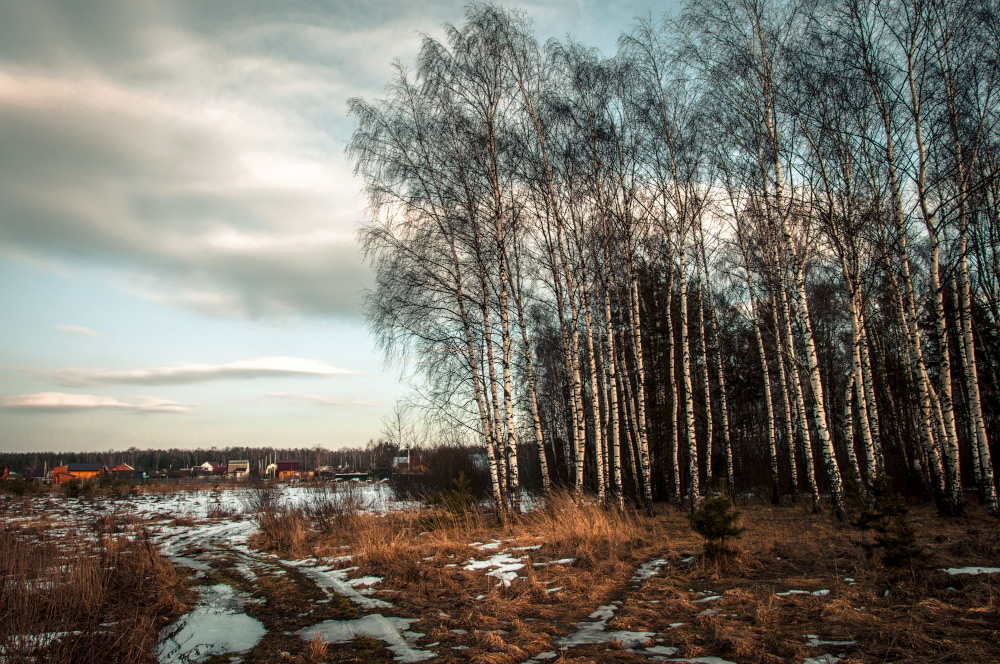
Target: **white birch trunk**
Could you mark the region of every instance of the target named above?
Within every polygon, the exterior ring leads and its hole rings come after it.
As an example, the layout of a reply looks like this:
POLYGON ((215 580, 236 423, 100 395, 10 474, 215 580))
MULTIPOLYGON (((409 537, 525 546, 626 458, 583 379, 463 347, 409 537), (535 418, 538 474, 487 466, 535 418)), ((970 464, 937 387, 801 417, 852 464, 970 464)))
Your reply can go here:
POLYGON ((700 500, 698 447, 695 434, 694 419, 693 393, 690 364, 691 352, 691 341, 688 329, 688 318, 686 260, 686 249, 684 239, 684 232, 682 227, 679 244, 681 288, 680 286, 681 312, 682 375, 685 393, 685 416, 689 461, 689 487, 692 513, 699 508, 700 500))
POLYGON ((706 429, 705 448, 706 486, 710 491, 714 481, 713 464, 713 419, 710 386, 710 375, 707 342, 707 333, 704 322, 704 305, 701 266, 696 248, 696 269, 698 304, 695 323, 699 343, 701 350, 703 369, 702 375, 703 379, 702 387, 704 392, 706 429))
POLYGON ((705 280, 708 304, 709 320, 715 345, 715 354, 719 388, 722 433, 726 467, 726 479, 729 491, 735 492, 734 451, 730 433, 728 410, 728 402, 726 392, 726 385, 719 332, 715 311, 713 294, 704 241, 704 232, 702 228, 701 249, 702 259, 705 271, 705 280))

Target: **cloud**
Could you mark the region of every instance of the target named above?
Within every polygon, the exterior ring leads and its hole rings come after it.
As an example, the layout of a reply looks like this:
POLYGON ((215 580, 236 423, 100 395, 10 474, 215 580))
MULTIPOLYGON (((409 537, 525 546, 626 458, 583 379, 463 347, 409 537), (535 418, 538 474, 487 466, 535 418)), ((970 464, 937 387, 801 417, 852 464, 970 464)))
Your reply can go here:
POLYGON ((380 404, 355 398, 334 397, 321 395, 305 394, 297 392, 271 392, 266 395, 272 397, 295 401, 303 401, 326 406, 339 407, 347 406, 366 407, 379 407, 380 404))
POLYGON ((6 408, 28 411, 35 410, 66 412, 89 410, 108 410, 131 411, 141 413, 186 413, 191 411, 196 404, 184 403, 148 396, 138 396, 139 402, 134 404, 124 402, 112 397, 54 392, 39 393, 9 397, 5 398, 3 403, 6 408))
MULTIPOLYGON (((299 316, 360 317, 361 292, 371 279, 353 236, 363 208, 356 181, 342 151, 349 132, 343 103, 353 91, 337 80, 334 68, 275 49, 269 31, 253 24, 238 29, 226 21, 221 36, 193 30, 176 16, 149 16, 120 7, 135 38, 120 44, 117 35, 102 35, 99 20, 67 21, 73 9, 42 2, 46 10, 23 11, 23 19, 51 39, 52 52, 26 58, 25 53, 4 53, 24 41, 0 31, 0 172, 0 244, 8 258, 104 266, 123 275, 117 281, 138 294, 217 315, 257 318, 299 316), (77 47, 76 58, 60 59, 68 43, 77 47), (106 50, 114 48, 123 56, 116 62, 106 50)), ((41 47, 22 44, 22 52, 41 47)))
POLYGON ((328 377, 358 374, 358 372, 333 366, 318 360, 293 357, 274 356, 244 360, 223 364, 185 364, 124 371, 104 371, 75 368, 55 370, 30 369, 26 371, 47 377, 67 385, 161 385, 202 383, 219 380, 288 377, 328 377))
POLYGON ((89 328, 83 326, 64 324, 54 324, 55 329, 72 334, 94 337, 101 337, 101 334, 89 328))
MULTIPOLYGON (((361 291, 373 282, 353 235, 364 210, 362 188, 343 152, 354 126, 345 105, 350 96, 378 97, 391 76, 393 59, 414 60, 424 31, 440 37, 442 22, 462 23, 462 11, 454 2, 435 0, 402 4, 394 0, 335 2, 297 0, 275 7, 229 0, 212 3, 50 0, 0 2, 0 146, 0 254, 35 263, 100 266, 119 273, 118 284, 135 294, 214 315, 259 319, 303 316, 360 318, 362 309, 361 291)), ((523 0, 514 3, 538 19, 539 37, 589 29, 615 41, 607 21, 646 13, 647 1, 523 0)))

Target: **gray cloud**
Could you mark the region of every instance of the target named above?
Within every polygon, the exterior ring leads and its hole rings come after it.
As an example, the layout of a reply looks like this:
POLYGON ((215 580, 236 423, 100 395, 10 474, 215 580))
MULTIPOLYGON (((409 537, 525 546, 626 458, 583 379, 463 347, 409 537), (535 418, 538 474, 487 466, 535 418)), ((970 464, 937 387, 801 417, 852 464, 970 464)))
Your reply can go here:
MULTIPOLYGON (((460 6, 445 0, 405 3, 389 0, 355 2, 296 0, 274 4, 227 0, 217 2, 142 0, 0 0, 0 186, 0 250, 10 258, 110 267, 122 273, 121 285, 138 294, 219 315, 256 318, 303 316, 359 317, 362 290, 372 279, 353 238, 363 203, 343 150, 353 128, 344 104, 351 95, 377 96, 390 77, 393 58, 414 59, 422 31, 440 34, 443 21, 461 22, 460 6)), ((643 2, 562 1, 518 4, 539 19, 540 38, 567 31, 599 33, 612 45, 620 23, 643 11, 643 2)))
POLYGON ((379 407, 381 404, 376 403, 354 398, 334 397, 322 395, 308 394, 296 392, 270 392, 266 396, 287 400, 311 403, 323 406, 334 407, 354 406, 355 407, 379 407))
POLYGON ((134 404, 121 401, 113 397, 55 392, 45 392, 4 398, 4 408, 27 411, 64 412, 76 412, 88 410, 105 410, 128 411, 142 413, 188 413, 198 404, 183 403, 149 396, 138 396, 139 402, 134 404))
POLYGON ((71 368, 58 370, 24 369, 24 371, 45 377, 66 385, 164 385, 202 383, 221 380, 287 377, 326 377, 355 375, 359 372, 336 367, 321 361, 303 358, 275 356, 251 359, 222 364, 187 364, 122 371, 105 371, 89 369, 71 368))

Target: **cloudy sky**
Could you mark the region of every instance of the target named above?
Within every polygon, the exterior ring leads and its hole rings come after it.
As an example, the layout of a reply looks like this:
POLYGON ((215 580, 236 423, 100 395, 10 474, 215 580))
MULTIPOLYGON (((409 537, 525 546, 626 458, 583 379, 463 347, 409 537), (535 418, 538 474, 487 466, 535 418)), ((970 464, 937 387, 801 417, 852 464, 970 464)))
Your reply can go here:
MULTIPOLYGON (((0 451, 120 449, 131 446, 360 445, 379 434, 381 419, 405 393, 395 370, 386 369, 364 326, 360 295, 370 278, 354 240, 365 205, 343 151, 353 129, 345 105, 349 96, 377 97, 389 79, 393 59, 413 62, 422 32, 441 37, 441 24, 462 22, 459 2, 198 0, 0 0, 0 351, 0 451)), ((556 0, 514 5, 528 12, 541 39, 568 34, 609 51, 634 16, 662 13, 669 5, 649 0, 556 0)))

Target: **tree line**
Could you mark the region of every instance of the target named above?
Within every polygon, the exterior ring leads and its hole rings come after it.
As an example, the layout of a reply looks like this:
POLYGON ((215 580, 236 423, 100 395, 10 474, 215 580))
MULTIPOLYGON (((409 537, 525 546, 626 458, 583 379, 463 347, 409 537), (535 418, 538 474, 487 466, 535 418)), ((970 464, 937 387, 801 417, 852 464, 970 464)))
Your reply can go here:
POLYGON ((370 209, 359 236, 376 278, 366 303, 371 328, 386 354, 412 370, 416 397, 432 416, 486 447, 494 501, 516 510, 525 468, 538 467, 542 491, 557 483, 593 492, 606 503, 688 500, 693 509, 707 490, 766 487, 773 499, 808 491, 815 507, 827 492, 839 517, 845 514, 848 491, 864 492, 881 473, 936 501, 941 514, 957 514, 972 487, 993 512, 998 508, 992 462, 998 431, 998 324, 1000 320, 1000 104, 1000 5, 991 0, 689 0, 677 18, 635 20, 609 56, 572 39, 537 42, 524 15, 493 4, 471 3, 460 26, 447 25, 441 41, 426 35, 412 69, 399 63, 381 99, 348 102, 357 126, 348 150, 366 186, 370 209))
POLYGON ((272 462, 276 459, 298 459, 303 470, 313 470, 321 466, 346 467, 360 471, 391 469, 392 459, 397 453, 399 446, 380 439, 370 441, 366 447, 333 450, 321 447, 286 448, 241 446, 201 448, 142 449, 134 447, 128 449, 87 452, 39 452, 2 454, 0 461, 19 474, 29 470, 50 469, 67 463, 98 463, 109 468, 125 463, 136 469, 154 473, 158 471, 177 471, 194 467, 208 461, 223 463, 233 460, 249 460, 255 470, 259 464, 272 462))

